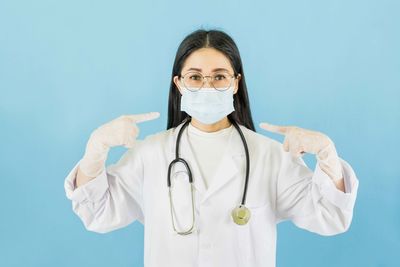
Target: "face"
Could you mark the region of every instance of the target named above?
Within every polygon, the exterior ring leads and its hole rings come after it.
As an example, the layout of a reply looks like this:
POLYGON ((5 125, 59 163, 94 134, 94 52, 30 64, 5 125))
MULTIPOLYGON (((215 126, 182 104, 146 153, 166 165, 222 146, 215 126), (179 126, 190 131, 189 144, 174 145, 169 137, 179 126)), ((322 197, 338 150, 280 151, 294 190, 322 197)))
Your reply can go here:
MULTIPOLYGON (((224 54, 217 50, 213 48, 201 48, 190 54, 187 59, 186 59, 182 68, 181 75, 185 75, 188 71, 197 71, 203 74, 203 76, 211 75, 215 73, 218 68, 218 71, 224 71, 234 76, 234 71, 228 58, 224 54)), ((176 86, 182 95, 182 89, 184 86, 178 76, 174 76, 173 80, 176 86)), ((241 77, 239 73, 238 76, 234 81, 234 94, 237 93, 239 81, 241 77)), ((209 82, 208 78, 203 86, 206 87, 213 87, 209 82)))

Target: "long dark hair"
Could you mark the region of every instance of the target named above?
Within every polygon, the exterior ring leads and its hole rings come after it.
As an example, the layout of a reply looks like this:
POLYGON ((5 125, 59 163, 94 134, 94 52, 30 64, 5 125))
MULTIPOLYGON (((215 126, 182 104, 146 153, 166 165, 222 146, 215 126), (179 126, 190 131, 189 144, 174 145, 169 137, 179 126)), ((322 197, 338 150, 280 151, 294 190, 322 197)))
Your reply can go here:
POLYGON ((199 29, 186 36, 179 46, 175 58, 172 73, 169 96, 167 130, 174 127, 178 126, 185 118, 189 116, 186 112, 180 110, 181 95, 174 82, 173 81, 173 76, 179 76, 186 58, 192 53, 198 49, 208 47, 216 49, 229 58, 234 71, 234 75, 237 76, 240 72, 241 78, 239 81, 239 87, 237 92, 234 96, 234 107, 235 111, 228 115, 228 119, 231 121, 233 120, 251 130, 255 131, 255 129, 252 118, 243 68, 239 51, 234 41, 229 35, 222 31, 218 30, 207 30, 199 29))

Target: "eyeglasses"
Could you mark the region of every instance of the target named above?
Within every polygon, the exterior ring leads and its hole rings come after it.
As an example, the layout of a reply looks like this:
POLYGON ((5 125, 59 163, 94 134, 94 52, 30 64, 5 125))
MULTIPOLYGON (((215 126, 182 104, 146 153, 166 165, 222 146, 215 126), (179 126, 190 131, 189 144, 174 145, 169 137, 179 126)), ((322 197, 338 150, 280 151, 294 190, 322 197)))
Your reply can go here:
POLYGON ((206 78, 211 78, 209 84, 213 86, 213 88, 219 91, 224 91, 228 89, 232 85, 234 80, 238 77, 230 74, 226 72, 217 72, 209 76, 205 76, 198 72, 189 72, 184 75, 180 77, 184 86, 187 90, 194 91, 198 91, 204 86, 206 78))

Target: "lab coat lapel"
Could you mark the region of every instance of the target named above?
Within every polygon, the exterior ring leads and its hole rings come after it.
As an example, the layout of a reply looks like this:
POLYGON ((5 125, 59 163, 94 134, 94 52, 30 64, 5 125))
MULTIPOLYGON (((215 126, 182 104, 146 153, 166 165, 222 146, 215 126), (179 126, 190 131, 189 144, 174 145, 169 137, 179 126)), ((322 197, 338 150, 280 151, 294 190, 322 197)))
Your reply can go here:
POLYGON ((225 185, 232 180, 240 176, 238 175, 239 169, 238 160, 241 160, 241 157, 237 157, 242 154, 238 150, 241 144, 241 140, 236 140, 237 134, 236 129, 234 129, 229 142, 228 147, 224 154, 218 167, 212 179, 208 189, 205 193, 204 197, 202 198, 201 202, 205 201, 225 185))
MULTIPOLYGON (((229 139, 227 148, 216 171, 208 188, 206 189, 205 183, 195 158, 189 142, 188 143, 187 129, 185 129, 181 137, 180 152, 180 157, 186 160, 191 168, 194 182, 194 187, 200 192, 201 196, 200 203, 206 200, 230 181, 235 178, 241 175, 237 175, 240 169, 239 166, 240 160, 243 160, 244 151, 243 144, 239 134, 235 128, 229 138, 229 139)), ((174 141, 172 146, 172 151, 175 156, 175 146, 178 133, 183 125, 183 123, 176 127, 174 135, 174 141)))

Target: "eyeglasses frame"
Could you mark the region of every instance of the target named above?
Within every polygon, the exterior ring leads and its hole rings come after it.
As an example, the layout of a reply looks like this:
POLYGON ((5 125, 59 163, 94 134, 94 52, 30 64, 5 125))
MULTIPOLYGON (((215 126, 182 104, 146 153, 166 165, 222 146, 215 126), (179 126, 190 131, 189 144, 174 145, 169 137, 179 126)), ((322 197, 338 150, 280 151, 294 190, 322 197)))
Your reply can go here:
MULTIPOLYGON (((179 75, 179 79, 181 79, 182 81, 182 83, 187 90, 194 92, 198 91, 203 87, 205 83, 205 79, 209 78, 213 79, 212 78, 214 77, 210 75, 204 75, 200 72, 194 71, 189 71, 183 75, 179 75), (183 81, 185 76, 192 73, 200 74, 203 77, 203 81, 201 86, 199 89, 195 90, 188 89, 188 88, 183 81)), ((224 91, 228 90, 231 86, 234 80, 236 80, 239 76, 241 74, 234 75, 233 73, 233 75, 229 73, 223 72, 218 72, 215 74, 222 73, 228 74, 228 75, 231 79, 229 86, 226 89, 222 90, 216 89, 213 82, 209 83, 210 84, 212 85, 215 90, 220 91, 224 91)))

